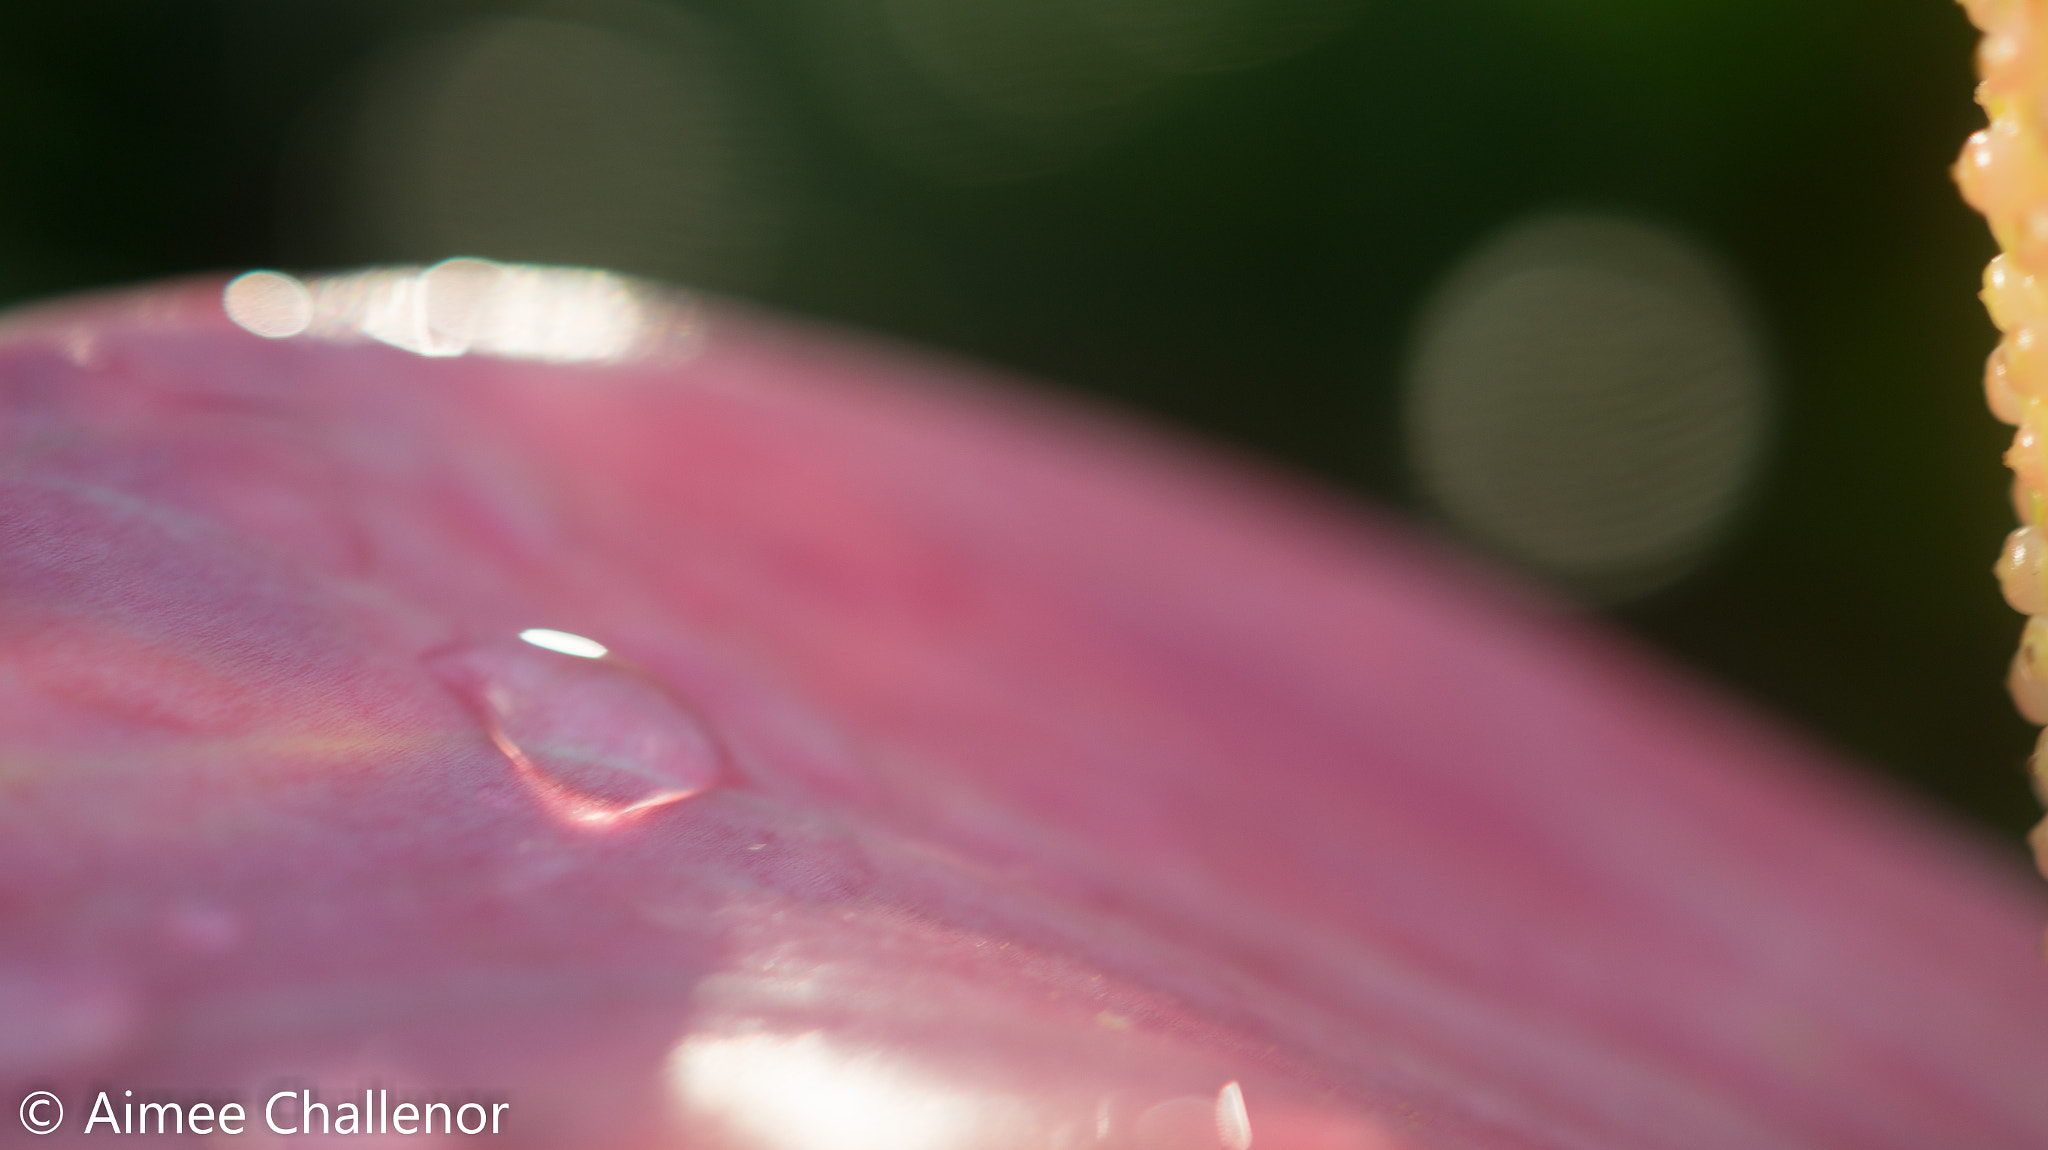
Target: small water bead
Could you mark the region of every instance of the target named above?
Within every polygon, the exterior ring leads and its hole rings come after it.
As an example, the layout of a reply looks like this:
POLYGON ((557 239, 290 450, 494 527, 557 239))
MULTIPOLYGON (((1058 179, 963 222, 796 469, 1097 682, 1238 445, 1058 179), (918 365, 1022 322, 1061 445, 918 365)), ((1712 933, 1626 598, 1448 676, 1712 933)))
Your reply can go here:
MULTIPOLYGON (((722 747, 703 721, 664 684, 608 655, 569 654, 528 637, 467 645, 429 656, 428 667, 478 715, 521 779, 551 813, 571 825, 599 828, 690 797, 718 783, 724 772, 722 747)), ((528 632, 532 635, 579 637, 560 632, 528 632)), ((585 651, 603 646, 584 639, 585 651)))

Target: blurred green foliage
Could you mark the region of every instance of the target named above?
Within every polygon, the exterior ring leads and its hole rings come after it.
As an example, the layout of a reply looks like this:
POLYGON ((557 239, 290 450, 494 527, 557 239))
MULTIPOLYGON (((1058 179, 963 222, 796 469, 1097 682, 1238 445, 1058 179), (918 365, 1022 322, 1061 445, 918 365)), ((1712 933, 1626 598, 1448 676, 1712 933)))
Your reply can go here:
MULTIPOLYGON (((746 60, 788 141, 795 204, 773 272, 746 290, 765 302, 958 350, 1135 408, 1396 504, 1412 503, 1398 439, 1398 384, 1413 318, 1435 279, 1471 244, 1515 217, 1546 207, 1610 208, 1673 225, 1720 251, 1749 287, 1780 369, 1780 434, 1753 506, 1713 563, 1678 587, 1615 612, 1620 621, 1721 681, 2009 836, 2035 817, 2022 770, 2030 739, 1999 686, 2020 622, 2001 603, 1987 570, 2010 519, 1998 457, 2007 433, 1985 415, 1977 379, 1993 337, 1973 294, 1991 242, 1954 194, 1945 169, 1980 116, 1969 100, 1972 34, 1958 9, 1940 0, 1362 0, 1278 59, 1235 68, 1183 69, 1113 106, 1011 125, 944 104, 930 72, 872 42, 899 0, 710 0, 694 7, 746 60), (1002 160, 981 172, 919 162, 887 124, 943 134, 1002 160)), ((29 0, 0 13, 0 301, 201 269, 305 265, 330 254, 287 219, 285 156, 331 146, 306 117, 388 43, 516 8, 486 0, 29 0)), ((1233 21, 1328 19, 1331 5, 1239 0, 1233 21)))

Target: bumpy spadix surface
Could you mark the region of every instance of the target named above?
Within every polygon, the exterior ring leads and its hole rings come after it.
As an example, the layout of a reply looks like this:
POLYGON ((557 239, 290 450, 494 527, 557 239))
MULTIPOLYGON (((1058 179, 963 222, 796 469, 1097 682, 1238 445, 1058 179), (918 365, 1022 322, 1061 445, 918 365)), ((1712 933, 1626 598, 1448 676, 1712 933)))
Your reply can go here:
POLYGON ((18 317, 0 338, 0 1075, 0 1142, 41 1146, 78 1140, 94 1090, 248 1106, 247 1142, 268 1144, 263 1102, 286 1087, 334 1110, 362 1099, 507 1103, 500 1134, 353 1135, 365 1144, 889 1150, 1378 1150, 1382 1148, 2030 1148, 2048 1144, 2048 980, 2036 958, 2044 902, 2007 868, 1636 654, 1427 551, 1392 526, 916 360, 718 310, 699 316, 687 349, 606 367, 419 355, 371 342, 259 338, 227 321, 212 283, 18 317), (67 1105, 62 1132, 37 1142, 7 1114, 39 1087, 67 1105))
MULTIPOLYGON (((2017 431, 2004 460, 2014 473, 2013 502, 2021 525, 2008 536, 1994 569, 2009 605, 2029 617, 2007 681, 2018 710, 2032 723, 2048 723, 2048 437, 2048 325, 2048 285, 2037 274, 2048 269, 2048 125, 2043 102, 2048 95, 2048 8, 2034 0, 1961 0, 1972 21, 1985 34, 1979 46, 1977 100, 1991 118, 1989 126, 1971 136, 1952 172, 1967 202, 1985 215, 2002 250, 1986 269, 1981 297, 2003 337, 1987 361, 1984 383, 1991 412, 2017 431)), ((2048 821, 2032 835, 2038 865, 2048 875, 2048 821)), ((2033 765, 2037 790, 2048 795, 2048 758, 2038 746, 2033 765)))

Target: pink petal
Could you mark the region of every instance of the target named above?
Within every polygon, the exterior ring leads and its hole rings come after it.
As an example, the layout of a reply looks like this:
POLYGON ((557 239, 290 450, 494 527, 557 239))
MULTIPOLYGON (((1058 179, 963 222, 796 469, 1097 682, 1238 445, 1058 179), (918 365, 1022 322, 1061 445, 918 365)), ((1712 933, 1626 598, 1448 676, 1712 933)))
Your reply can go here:
POLYGON ((214 283, 17 315, 0 352, 0 1086, 54 1091, 76 1138, 94 1101, 239 1099, 260 1144, 264 1100, 287 1088, 335 1108, 363 1097, 507 1104, 501 1146, 1151 1150, 1425 1147, 2037 1147, 2048 1143, 2048 980, 2037 946, 2048 903, 2018 870, 1620 642, 1438 553, 1386 520, 944 364, 718 309, 695 356, 612 367, 557 366, 249 336, 221 317, 214 283), (595 638, 613 653, 594 662, 517 643, 534 626, 595 638))

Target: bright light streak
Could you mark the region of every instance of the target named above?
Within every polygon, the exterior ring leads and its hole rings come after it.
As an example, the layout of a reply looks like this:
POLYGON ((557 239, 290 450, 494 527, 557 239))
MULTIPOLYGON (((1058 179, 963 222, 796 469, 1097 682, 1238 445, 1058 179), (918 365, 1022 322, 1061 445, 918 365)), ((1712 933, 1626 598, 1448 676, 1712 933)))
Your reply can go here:
POLYGON ((519 638, 532 645, 563 654, 590 659, 602 658, 609 653, 608 648, 594 640, 570 633, 544 628, 533 628, 519 632, 519 638))
POLYGON ((228 316, 238 325, 254 334, 271 339, 289 338, 305 331, 315 317, 311 293, 298 279, 283 273, 259 270, 246 273, 231 281, 223 292, 223 306, 228 316))
POLYGON ((693 354, 700 334, 697 307, 691 298, 599 269, 512 264, 462 257, 427 267, 376 268, 303 282, 281 273, 258 271, 236 278, 224 293, 223 306, 234 322, 257 335, 280 339, 298 335, 344 342, 369 338, 425 357, 454 357, 469 354, 557 363, 610 363, 658 352, 670 357, 693 354))
POLYGON ((1250 1150, 1252 1143, 1252 1131, 1249 1115, 1240 1083, 1232 1081, 1220 1088, 1215 1105, 1215 1117, 1218 1136, 1225 1150, 1250 1150))
POLYGON ((1015 1099, 979 1095, 946 1084, 917 1069, 876 1052, 845 1053, 818 1032, 798 1035, 695 1036, 678 1045, 670 1059, 671 1086, 679 1102, 690 1114, 712 1119, 760 1150, 945 1150, 1014 1144, 1023 1115, 1015 1099))

